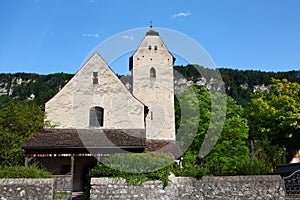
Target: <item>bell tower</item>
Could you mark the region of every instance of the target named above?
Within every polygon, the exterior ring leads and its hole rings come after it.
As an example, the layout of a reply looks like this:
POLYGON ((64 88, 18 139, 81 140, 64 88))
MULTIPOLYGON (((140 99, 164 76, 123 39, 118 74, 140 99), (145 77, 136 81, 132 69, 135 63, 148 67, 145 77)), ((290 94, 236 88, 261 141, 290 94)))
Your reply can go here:
POLYGON ((132 94, 148 107, 149 111, 146 120, 146 135, 147 139, 158 140, 175 140, 175 124, 174 101, 173 66, 175 59, 168 50, 161 38, 158 32, 154 31, 151 24, 150 29, 149 29, 137 50, 130 59, 130 69, 132 73, 132 94))

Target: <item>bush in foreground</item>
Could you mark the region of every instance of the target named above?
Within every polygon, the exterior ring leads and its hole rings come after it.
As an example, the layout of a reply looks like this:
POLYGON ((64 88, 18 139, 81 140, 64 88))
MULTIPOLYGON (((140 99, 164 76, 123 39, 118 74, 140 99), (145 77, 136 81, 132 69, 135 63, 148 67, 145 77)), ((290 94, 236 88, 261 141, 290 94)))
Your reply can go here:
POLYGON ((135 185, 140 184, 146 181, 155 180, 161 180, 166 187, 169 181, 168 177, 173 170, 174 161, 172 157, 168 155, 164 154, 154 153, 141 153, 139 154, 118 155, 116 156, 108 157, 103 160, 104 165, 99 165, 92 169, 89 174, 90 177, 105 177, 124 178, 129 184, 133 184, 135 185))
POLYGON ((40 169, 36 166, 31 166, 27 167, 23 166, 10 166, 8 167, 0 167, 0 178, 51 178, 52 176, 53 175, 49 172, 42 169, 40 169))

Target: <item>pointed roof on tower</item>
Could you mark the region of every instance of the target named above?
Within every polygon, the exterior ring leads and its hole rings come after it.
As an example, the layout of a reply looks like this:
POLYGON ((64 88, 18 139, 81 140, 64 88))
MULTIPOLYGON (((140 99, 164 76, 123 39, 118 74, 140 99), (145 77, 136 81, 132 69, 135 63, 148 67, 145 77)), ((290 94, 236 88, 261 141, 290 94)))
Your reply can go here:
POLYGON ((148 32, 147 31, 146 36, 159 36, 159 33, 155 31, 151 28, 150 28, 148 32))
POLYGON ((147 37, 147 35, 154 36, 159 36, 159 33, 153 30, 152 27, 153 29, 152 22, 151 20, 150 22, 150 29, 149 30, 146 34, 147 37))
MULTIPOLYGON (((159 33, 158 32, 153 30, 152 27, 152 23, 151 21, 150 29, 147 31, 145 36, 142 42, 138 48, 139 49, 143 43, 143 42, 149 35, 152 38, 151 36, 158 36, 158 40, 161 40, 161 41, 163 44, 164 48, 166 48, 167 50, 173 58, 173 64, 174 64, 176 59, 168 49, 160 37, 159 33)), ((136 53, 138 51, 136 50, 130 58, 129 56, 129 70, 132 70, 133 66, 133 57, 136 53)), ((149 48, 147 47, 149 46, 145 47, 143 48, 149 48)))

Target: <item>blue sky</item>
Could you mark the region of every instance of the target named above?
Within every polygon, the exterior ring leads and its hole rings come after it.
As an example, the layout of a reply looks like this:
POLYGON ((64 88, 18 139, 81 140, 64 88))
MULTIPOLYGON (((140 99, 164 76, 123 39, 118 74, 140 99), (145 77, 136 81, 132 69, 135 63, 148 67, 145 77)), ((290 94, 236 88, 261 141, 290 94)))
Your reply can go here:
MULTIPOLYGON (((114 35, 127 30, 149 26, 149 22, 153 20, 153 26, 171 29, 182 33, 192 38, 207 51, 217 66, 244 70, 249 69, 265 71, 277 71, 300 70, 300 1, 296 0, 174 0, 153 0, 149 1, 135 0, 1 0, 0 5, 0 73, 29 72, 45 74, 59 72, 75 73, 79 69, 86 57, 97 45, 114 35)), ((119 61, 120 65, 127 69, 128 64, 119 61)), ((177 64, 182 64, 179 59, 177 64)))

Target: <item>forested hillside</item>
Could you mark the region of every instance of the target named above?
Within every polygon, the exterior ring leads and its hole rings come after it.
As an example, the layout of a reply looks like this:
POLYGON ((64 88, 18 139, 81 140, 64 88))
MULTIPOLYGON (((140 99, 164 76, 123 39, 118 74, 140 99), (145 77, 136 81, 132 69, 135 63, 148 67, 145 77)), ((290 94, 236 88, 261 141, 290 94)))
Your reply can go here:
POLYGON ((11 99, 11 98, 20 100, 24 100, 33 101, 40 105, 42 105, 55 95, 72 77, 74 74, 58 73, 46 75, 42 75, 31 73, 16 73, 14 74, 0 74, 0 104, 11 99))
MULTIPOLYGON (((30 101, 36 102, 37 104, 42 105, 52 97, 72 78, 73 74, 59 73, 43 75, 28 73, 2 74, 0 76, 0 104, 13 98, 14 99, 30 101)), ((282 79, 284 78, 292 82, 296 82, 300 83, 300 71, 278 72, 266 72, 250 70, 243 71, 230 69, 220 68, 219 71, 225 84, 226 93, 234 99, 241 105, 245 105, 249 102, 251 93, 258 89, 267 90, 266 86, 270 84, 271 78, 282 79)), ((192 84, 208 86, 213 80, 213 76, 216 74, 217 70, 208 69, 200 66, 186 65, 188 66, 175 66, 174 68, 180 75, 185 82, 192 84)), ((128 81, 128 79, 123 78, 122 81, 128 81)))
MULTIPOLYGON (((280 72, 266 72, 251 70, 244 70, 246 71, 230 69, 222 68, 217 69, 220 73, 225 84, 226 93, 234 99, 239 104, 245 106, 250 100, 250 94, 258 89, 267 90, 267 86, 271 83, 272 78, 278 79, 282 79, 284 78, 291 82, 295 82, 300 83, 300 70, 296 71, 280 72)), ((173 68, 182 75, 189 81, 191 81, 196 84, 201 84, 208 85, 216 70, 209 69, 199 66, 188 65, 186 66, 176 66, 173 68)))

